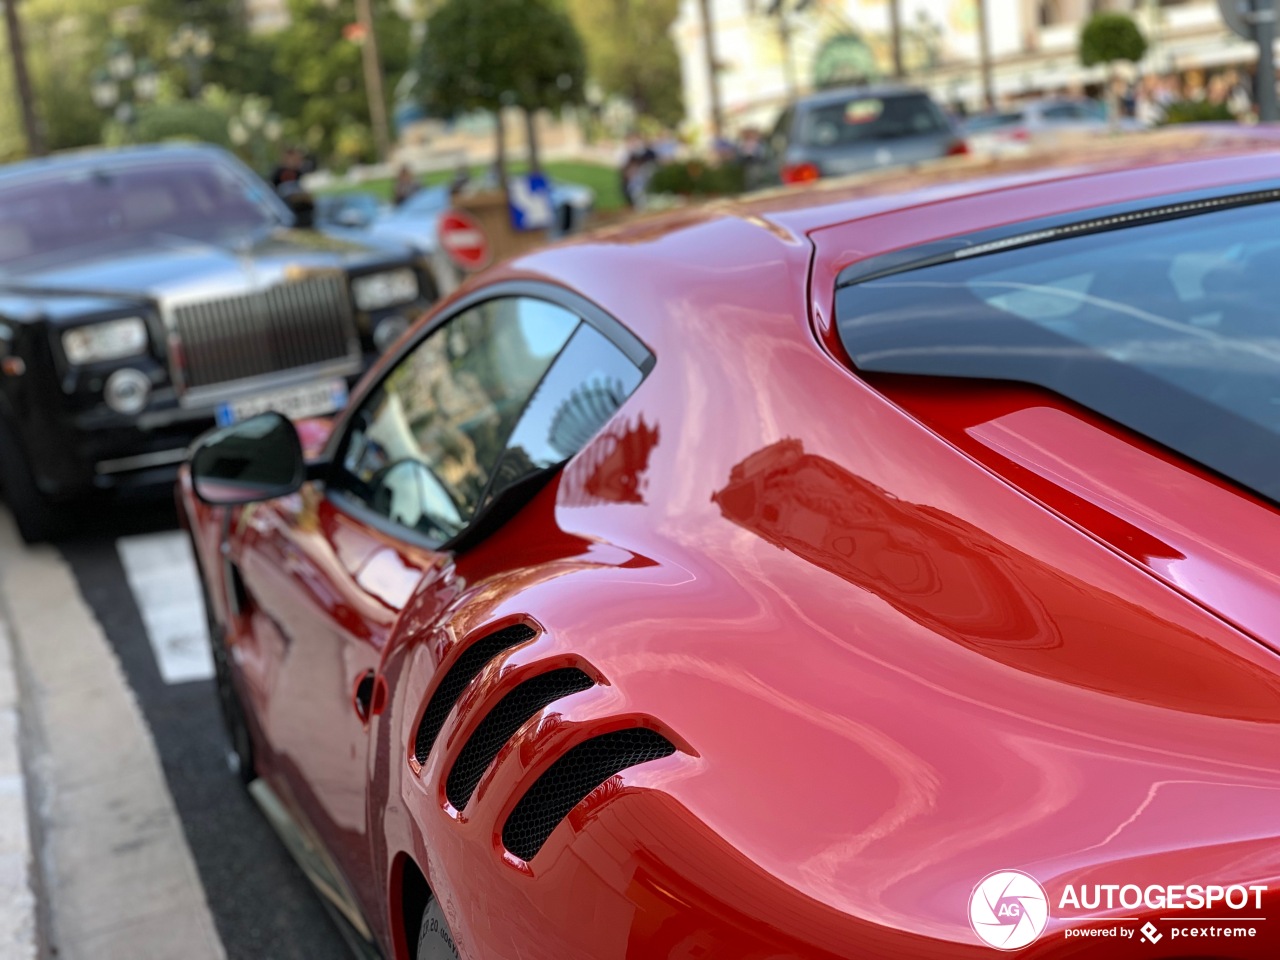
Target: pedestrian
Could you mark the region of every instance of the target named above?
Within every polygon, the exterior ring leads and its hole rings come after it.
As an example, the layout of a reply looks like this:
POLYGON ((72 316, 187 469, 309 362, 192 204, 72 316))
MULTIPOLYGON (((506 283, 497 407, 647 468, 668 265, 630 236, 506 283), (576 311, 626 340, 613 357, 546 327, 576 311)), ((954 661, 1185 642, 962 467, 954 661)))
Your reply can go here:
POLYGON ((630 133, 627 138, 620 172, 622 191, 628 205, 634 209, 643 209, 647 194, 647 184, 657 164, 657 155, 648 142, 635 133, 630 133))
POLYGON ((737 149, 738 159, 744 163, 749 164, 763 160, 765 152, 761 131, 757 128, 749 126, 743 129, 740 133, 737 149))
POLYGON ((455 170, 454 174, 449 187, 450 197, 454 199, 466 189, 470 185, 471 175, 469 166, 465 163, 460 163, 455 170))
POLYGON ((406 163, 399 168, 393 190, 393 201, 395 206, 400 206, 419 190, 419 185, 413 173, 406 163))
POLYGON ((283 152, 280 163, 274 168, 271 177, 271 182, 278 193, 285 184, 298 184, 304 172, 304 159, 301 151, 296 146, 289 146, 283 152))
POLYGON ((1251 82, 1246 82, 1236 70, 1229 70, 1227 76, 1229 90, 1226 102, 1229 110, 1238 121, 1246 121, 1252 119, 1253 113, 1253 104, 1250 90, 1251 82))

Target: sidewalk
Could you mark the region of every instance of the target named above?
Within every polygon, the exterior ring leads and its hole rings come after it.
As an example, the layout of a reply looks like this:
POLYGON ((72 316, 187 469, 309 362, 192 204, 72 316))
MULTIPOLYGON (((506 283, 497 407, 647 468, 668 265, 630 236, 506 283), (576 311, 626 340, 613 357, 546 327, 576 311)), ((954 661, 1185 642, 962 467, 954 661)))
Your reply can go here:
POLYGON ((36 933, 36 902, 33 890, 33 867, 30 829, 27 813, 26 783, 22 763, 18 688, 11 651, 11 643, 4 619, 0 615, 0 956, 9 960, 33 960, 37 956, 36 933))
MULTIPOLYGON (((225 956, 152 738, 113 649, 81 597, 73 575, 56 548, 23 549, 7 513, 0 509, 0 635, 7 619, 14 664, 21 680, 23 743, 36 826, 35 856, 48 955, 64 960, 224 960, 225 956)), ((6 759, 14 718, 12 690, 0 661, 0 882, 5 882, 6 845, 29 836, 25 828, 12 838, 6 759)), ((26 938, 11 955, 8 942, 0 938, 0 957, 35 958, 35 903, 28 875, 22 918, 8 918, 8 897, 0 890, 0 936, 9 936, 9 926, 26 938)), ((25 811, 20 779, 15 793, 19 811, 25 811)))

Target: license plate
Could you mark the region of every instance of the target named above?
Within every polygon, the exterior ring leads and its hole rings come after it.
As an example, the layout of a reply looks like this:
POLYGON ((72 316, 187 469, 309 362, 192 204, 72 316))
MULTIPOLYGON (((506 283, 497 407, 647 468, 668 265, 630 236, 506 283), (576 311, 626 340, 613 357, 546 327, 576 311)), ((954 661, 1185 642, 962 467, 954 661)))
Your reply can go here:
POLYGON ((324 415, 341 409, 347 404, 348 390, 345 380, 338 378, 330 380, 253 396, 219 405, 216 409, 216 422, 222 427, 270 411, 278 412, 294 420, 324 415))

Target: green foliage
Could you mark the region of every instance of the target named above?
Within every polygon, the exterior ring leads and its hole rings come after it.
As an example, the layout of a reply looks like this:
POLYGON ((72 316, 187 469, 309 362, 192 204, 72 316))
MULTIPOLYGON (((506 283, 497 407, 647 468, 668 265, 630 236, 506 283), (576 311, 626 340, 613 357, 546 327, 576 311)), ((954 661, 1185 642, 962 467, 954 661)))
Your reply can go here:
MULTIPOLYGON (((57 150, 99 143, 110 124, 90 96, 91 76, 105 65, 107 40, 116 36, 125 42, 137 58, 147 57, 161 69, 162 95, 174 100, 186 96, 189 78, 185 67, 168 56, 167 46, 179 24, 190 23, 207 31, 215 44, 211 56, 199 71, 202 82, 221 82, 235 90, 252 89, 255 85, 272 83, 269 70, 261 69, 260 49, 247 39, 240 4, 216 0, 145 0, 135 5, 124 5, 118 0, 22 0, 20 9, 37 108, 50 149, 57 150)), ((15 159, 24 153, 25 145, 6 41, 0 41, 0 160, 15 159)), ((138 113, 150 112, 144 105, 138 113)))
POLYGON ((677 126, 684 117, 680 58, 670 31, 679 11, 679 0, 567 0, 567 8, 584 40, 589 74, 605 93, 627 98, 641 116, 649 116, 666 126, 677 126))
POLYGON ((1087 21, 1081 32, 1079 50, 1081 63, 1086 67, 1098 64, 1108 64, 1118 61, 1136 62, 1142 59, 1147 49, 1147 42, 1138 26, 1128 14, 1105 12, 1096 14, 1087 21))
POLYGON ((530 110, 556 109, 583 101, 585 57, 581 40, 570 18, 547 0, 446 0, 428 20, 427 36, 417 59, 418 93, 425 107, 438 115, 449 116, 474 110, 494 111, 509 104, 530 110))
POLYGON ((228 132, 230 116, 226 111, 207 103, 198 101, 180 101, 171 103, 145 105, 139 109, 133 133, 135 139, 141 142, 157 142, 171 140, 193 140, 207 142, 230 148, 231 144, 228 132))
POLYGON ((1185 123, 1232 121, 1236 119, 1225 104, 1205 101, 1182 100, 1168 104, 1165 108, 1163 117, 1159 123, 1162 125, 1185 123))
MULTIPOLYGON (((355 21, 353 0, 342 0, 332 5, 320 0, 290 0, 291 26, 267 38, 275 50, 270 63, 274 80, 260 90, 271 94, 274 109, 285 119, 290 139, 301 142, 324 159, 341 167, 374 158, 360 45, 344 38, 343 29, 355 21)), ((375 30, 387 82, 388 110, 395 79, 403 74, 409 63, 409 26, 394 12, 391 0, 374 0, 375 30)))
POLYGON ((664 164, 656 170, 648 185, 649 192, 657 194, 670 194, 701 197, 734 195, 745 190, 745 168, 740 163, 725 163, 712 166, 697 160, 664 164))

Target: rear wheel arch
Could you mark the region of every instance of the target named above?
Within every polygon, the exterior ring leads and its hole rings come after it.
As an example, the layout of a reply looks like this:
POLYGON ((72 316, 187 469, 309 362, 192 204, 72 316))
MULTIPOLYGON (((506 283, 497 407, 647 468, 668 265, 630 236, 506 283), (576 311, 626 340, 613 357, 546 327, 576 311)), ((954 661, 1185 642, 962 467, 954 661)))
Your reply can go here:
POLYGON ((433 895, 425 876, 409 854, 401 854, 395 868, 391 898, 393 956, 398 960, 416 960, 421 921, 433 895))

